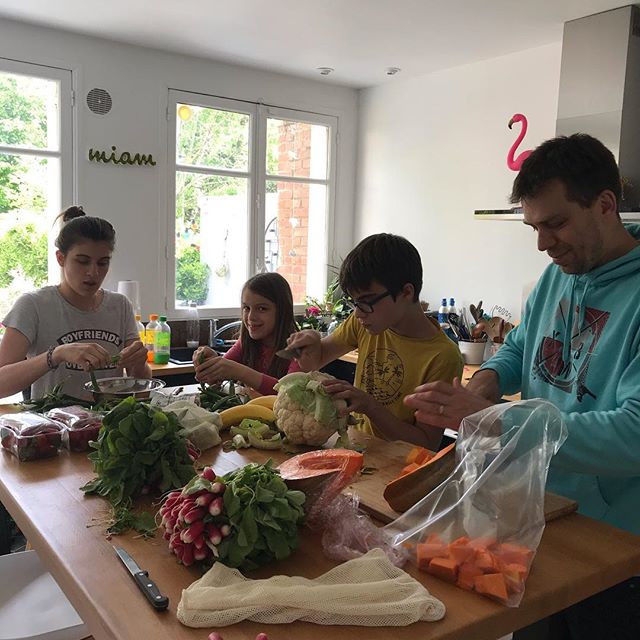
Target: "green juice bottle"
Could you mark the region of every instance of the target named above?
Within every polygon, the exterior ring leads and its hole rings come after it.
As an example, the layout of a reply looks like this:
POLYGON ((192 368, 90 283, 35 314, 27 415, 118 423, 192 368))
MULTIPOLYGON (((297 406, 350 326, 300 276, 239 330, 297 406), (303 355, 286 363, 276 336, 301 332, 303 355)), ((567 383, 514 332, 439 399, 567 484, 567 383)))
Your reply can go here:
POLYGON ((171 338, 171 330, 167 320, 166 316, 160 316, 158 326, 154 336, 154 364, 165 364, 169 363, 171 338))

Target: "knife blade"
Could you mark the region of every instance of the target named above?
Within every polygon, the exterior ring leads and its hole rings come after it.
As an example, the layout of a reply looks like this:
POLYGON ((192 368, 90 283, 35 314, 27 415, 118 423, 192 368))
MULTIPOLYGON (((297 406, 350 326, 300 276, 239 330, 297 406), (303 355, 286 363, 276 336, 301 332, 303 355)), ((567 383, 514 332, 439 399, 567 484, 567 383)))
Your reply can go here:
POLYGON ((160 590, 155 583, 149 576, 147 571, 142 570, 132 557, 122 548, 113 546, 118 556, 127 569, 139 588, 153 607, 159 611, 167 609, 169 602, 168 597, 161 594, 160 590))
POLYGON ((287 348, 276 351, 275 356, 288 360, 291 360, 299 358, 301 354, 301 350, 297 348, 287 348))

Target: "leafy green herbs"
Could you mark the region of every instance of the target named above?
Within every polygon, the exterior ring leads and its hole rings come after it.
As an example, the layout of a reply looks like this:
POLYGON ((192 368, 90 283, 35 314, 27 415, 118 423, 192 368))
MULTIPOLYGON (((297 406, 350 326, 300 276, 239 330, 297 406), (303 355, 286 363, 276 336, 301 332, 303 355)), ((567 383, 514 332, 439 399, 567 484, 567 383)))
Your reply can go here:
POLYGON ((162 493, 173 488, 180 488, 191 479, 195 472, 189 456, 185 439, 177 434, 181 427, 173 414, 167 414, 144 403, 137 402, 132 396, 122 401, 105 416, 98 440, 90 445, 96 450, 87 457, 93 462, 97 477, 83 486, 81 490, 90 494, 94 493, 107 498, 114 508, 124 507, 124 513, 120 513, 119 521, 127 514, 130 500, 142 494, 155 491, 162 493))
POLYGON ((222 478, 225 485, 224 498, 224 513, 227 517, 233 533, 225 538, 218 544, 219 561, 229 566, 249 570, 276 560, 282 559, 290 555, 298 546, 298 527, 303 518, 304 492, 289 490, 277 471, 272 468, 272 464, 270 460, 265 464, 250 464, 227 474, 222 478))

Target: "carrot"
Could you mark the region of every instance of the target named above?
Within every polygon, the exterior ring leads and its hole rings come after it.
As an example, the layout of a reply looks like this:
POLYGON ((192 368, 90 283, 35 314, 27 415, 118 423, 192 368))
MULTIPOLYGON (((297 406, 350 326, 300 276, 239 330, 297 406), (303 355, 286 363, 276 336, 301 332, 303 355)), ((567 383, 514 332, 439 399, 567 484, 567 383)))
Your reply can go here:
POLYGON ((495 573, 478 576, 474 579, 474 588, 479 593, 496 599, 505 604, 508 598, 507 588, 504 576, 500 573, 495 573))
POLYGON ((475 559, 475 566, 485 573, 495 573, 498 569, 493 554, 488 551, 482 551, 476 552, 475 559))
POLYGON ((471 563, 464 563, 459 567, 457 583, 457 586, 467 590, 473 590, 475 585, 475 578, 479 576, 484 575, 483 572, 471 563))
POLYGON ((448 558, 448 550, 446 544, 430 543, 420 543, 416 545, 416 562, 419 569, 428 570, 429 565, 431 560, 437 557, 448 558))
POLYGON ((508 564, 513 563, 528 567, 533 556, 532 550, 522 545, 511 543, 501 543, 496 545, 495 546, 494 550, 495 555, 508 564))
POLYGON ((413 447, 408 454, 406 458, 407 464, 415 463, 421 465, 429 461, 434 457, 434 453, 427 449, 423 447, 413 447))
POLYGON ((502 572, 504 576, 507 589, 511 594, 521 593, 524 589, 525 581, 528 572, 526 567, 516 564, 509 564, 503 567, 502 572))
POLYGON ((458 562, 458 564, 462 564, 474 556, 475 552, 472 547, 464 544, 457 544, 451 543, 449 546, 449 552, 450 556, 458 562))
POLYGON ((383 493, 384 498, 395 511, 404 511, 412 506, 436 487, 448 477, 455 467, 455 442, 419 464, 417 460, 405 466, 397 477, 390 481, 386 486, 383 493))
POLYGON ((428 566, 428 572, 448 582, 455 583, 458 575, 458 565, 454 559, 445 557, 435 557, 430 562, 428 566))
POLYGON ((434 533, 430 533, 427 537, 425 541, 425 542, 435 544, 445 545, 444 541, 438 534, 434 533))
POLYGON ((421 466, 417 463, 414 462, 407 465, 401 470, 400 475, 401 476, 407 475, 411 473, 420 467, 421 466))

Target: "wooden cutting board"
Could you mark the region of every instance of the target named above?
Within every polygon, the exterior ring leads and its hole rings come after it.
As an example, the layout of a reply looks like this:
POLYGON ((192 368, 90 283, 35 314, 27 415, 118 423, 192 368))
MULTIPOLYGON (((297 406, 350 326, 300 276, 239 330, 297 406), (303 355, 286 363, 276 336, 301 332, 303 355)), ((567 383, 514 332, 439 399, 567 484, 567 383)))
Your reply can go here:
MULTIPOLYGON (((363 435, 360 443, 365 445, 364 460, 365 473, 359 476, 357 481, 347 487, 347 491, 355 492, 359 496, 361 508, 374 517, 386 523, 391 521, 398 517, 399 513, 390 508, 383 496, 383 490, 387 483, 397 476, 406 463, 406 457, 413 445, 400 441, 389 442, 374 437, 363 435)), ((578 504, 573 500, 547 492, 545 496, 545 518, 547 522, 571 513, 577 510, 578 504)))

